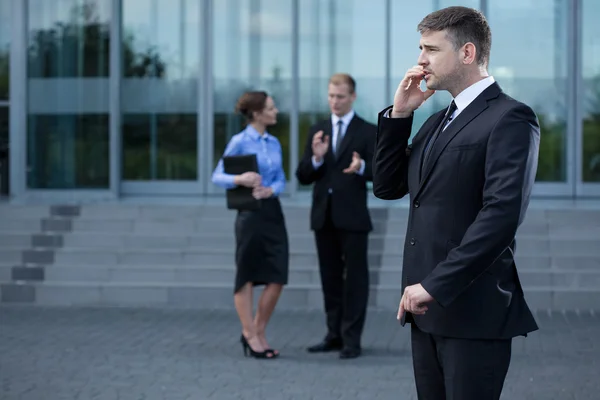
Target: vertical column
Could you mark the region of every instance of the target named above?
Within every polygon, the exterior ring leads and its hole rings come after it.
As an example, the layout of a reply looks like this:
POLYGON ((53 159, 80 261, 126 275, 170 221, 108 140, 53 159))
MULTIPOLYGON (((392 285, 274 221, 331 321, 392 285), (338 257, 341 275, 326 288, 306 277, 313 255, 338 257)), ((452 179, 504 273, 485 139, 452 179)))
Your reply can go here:
MULTIPOLYGON (((241 88, 239 81, 234 81, 237 76, 239 80, 243 76, 242 61, 241 57, 242 51, 241 40, 242 36, 241 29, 241 7, 240 0, 227 0, 227 32, 234 40, 229 43, 226 47, 227 51, 227 72, 226 79, 229 81, 224 88, 219 89, 221 93, 227 93, 226 100, 223 104, 227 107, 226 137, 226 141, 230 141, 231 137, 240 131, 242 127, 238 117, 230 112, 242 90, 247 88, 248 82, 242 83, 241 88)), ((250 83, 252 86, 256 85, 255 79, 259 79, 258 75, 260 72, 259 59, 253 59, 253 56, 257 56, 260 49, 259 39, 253 39, 254 29, 258 29, 259 21, 254 20, 259 16, 258 11, 251 11, 249 24, 250 30, 249 36, 250 40, 250 60, 249 64, 250 74, 250 83)), ((253 3, 252 7, 256 8, 256 4, 253 3)), ((218 111, 223 112, 220 108, 218 111)))
POLYGON ((568 117, 567 138, 566 142, 567 150, 567 176, 572 182, 573 197, 577 197, 582 194, 583 180, 583 112, 585 91, 583 87, 583 70, 582 66, 583 58, 582 53, 583 7, 582 0, 573 0, 568 2, 568 27, 567 52, 569 61, 566 74, 568 81, 567 85, 568 91, 568 117))
MULTIPOLYGON (((308 106, 304 111, 309 113, 311 120, 310 119, 311 124, 316 122, 317 119, 315 114, 319 112, 318 104, 320 103, 322 98, 320 89, 321 83, 321 52, 322 48, 321 45, 322 33, 321 29, 322 23, 321 4, 321 0, 313 0, 311 9, 312 13, 312 18, 311 29, 313 40, 310 42, 310 46, 312 55, 311 64, 311 74, 310 74, 307 82, 310 95, 310 102, 308 106)), ((307 89, 305 83, 304 89, 305 93, 307 89)), ((325 47, 327 50, 327 45, 325 47)))
POLYGON ((26 151, 27 145, 27 52, 27 9, 27 0, 11 0, 12 18, 10 57, 10 122, 9 127, 10 177, 10 195, 16 198, 22 197, 25 193, 26 189, 27 165, 26 151))
POLYGON ((480 4, 479 8, 482 13, 486 16, 487 19, 488 15, 488 1, 486 0, 480 0, 480 4))
POLYGON ((332 74, 336 72, 336 55, 337 49, 336 45, 337 31, 336 21, 337 23, 336 6, 336 0, 329 0, 329 44, 328 48, 329 62, 328 78, 332 74))
POLYGON ((384 101, 383 104, 388 104, 392 99, 393 94, 391 89, 392 85, 392 74, 391 70, 392 60, 392 51, 391 42, 392 30, 391 26, 392 22, 392 11, 391 0, 386 0, 385 7, 385 77, 384 101))
POLYGON ((292 0, 292 70, 290 114, 290 160, 288 160, 290 165, 289 187, 288 192, 292 195, 296 194, 298 183, 294 173, 298 164, 299 140, 299 49, 299 7, 298 0, 292 0))
POLYGON ((197 167, 199 183, 202 193, 207 193, 208 187, 208 177, 207 170, 209 166, 209 152, 208 150, 209 142, 207 137, 209 133, 204 116, 206 111, 205 108, 205 95, 203 91, 206 72, 206 65, 208 61, 205 57, 204 53, 205 49, 205 43, 208 36, 206 33, 207 26, 204 22, 204 16, 209 5, 210 0, 201 0, 198 9, 199 14, 198 19, 200 22, 200 36, 198 40, 199 63, 198 64, 198 76, 196 90, 198 100, 196 112, 197 114, 197 122, 196 126, 197 132, 197 167))
POLYGON ((249 64, 250 70, 249 72, 250 84, 254 87, 260 86, 261 80, 261 35, 262 31, 261 20, 261 0, 250 0, 250 8, 249 17, 250 21, 249 46, 249 64))
POLYGON ((214 163, 214 123, 213 68, 213 0, 204 0, 204 5, 200 7, 201 19, 203 27, 203 37, 199 42, 201 58, 201 66, 202 70, 201 79, 198 80, 199 105, 199 113, 202 118, 198 118, 198 123, 200 127, 200 134, 205 136, 203 142, 205 144, 204 153, 206 155, 204 164, 202 170, 205 181, 206 192, 212 193, 215 190, 209 179, 211 170, 214 163))
POLYGON ((122 63, 122 54, 121 50, 122 34, 122 7, 121 0, 112 0, 111 8, 110 33, 109 103, 109 135, 110 143, 109 147, 110 151, 110 182, 109 186, 111 194, 115 198, 120 195, 120 190, 122 170, 121 166, 122 158, 121 123, 121 103, 120 88, 122 71, 121 67, 122 63))

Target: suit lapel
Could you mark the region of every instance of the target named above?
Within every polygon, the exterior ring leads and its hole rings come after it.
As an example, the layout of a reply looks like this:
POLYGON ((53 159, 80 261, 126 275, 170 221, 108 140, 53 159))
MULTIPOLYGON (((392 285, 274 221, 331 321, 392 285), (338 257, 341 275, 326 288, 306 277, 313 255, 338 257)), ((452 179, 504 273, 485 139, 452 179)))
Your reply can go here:
POLYGON ((459 114, 438 137, 432 148, 430 157, 426 165, 424 165, 418 190, 416 195, 419 194, 445 148, 454 137, 470 122, 488 107, 488 100, 495 98, 500 94, 500 89, 496 82, 484 91, 459 114))
POLYGON ((335 160, 335 156, 333 152, 333 131, 331 119, 330 117, 323 129, 323 133, 324 137, 327 136, 329 137, 329 148, 325 156, 326 158, 330 158, 330 160, 335 160))

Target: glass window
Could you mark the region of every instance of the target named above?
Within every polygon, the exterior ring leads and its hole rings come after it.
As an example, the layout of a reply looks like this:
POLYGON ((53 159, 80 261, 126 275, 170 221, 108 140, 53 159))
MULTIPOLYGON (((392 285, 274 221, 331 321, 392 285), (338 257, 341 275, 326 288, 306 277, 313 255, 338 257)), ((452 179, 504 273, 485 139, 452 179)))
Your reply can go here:
POLYGON ((0 101, 7 100, 9 96, 9 85, 10 81, 9 76, 9 68, 10 62, 9 58, 11 25, 11 0, 0 0, 0 101))
POLYGON ((265 90, 272 96, 279 111, 277 124, 267 129, 280 140, 283 151, 283 161, 286 177, 290 179, 289 160, 290 122, 289 118, 290 108, 292 68, 292 0, 220 0, 214 2, 214 15, 213 48, 214 54, 213 67, 214 89, 213 95, 214 109, 214 138, 213 167, 215 167, 231 137, 244 128, 244 120, 233 112, 238 98, 246 90, 265 90))
POLYGON ((569 104, 567 104, 567 21, 569 2, 565 0, 556 0, 552 2, 540 2, 516 0, 488 0, 489 17, 493 39, 491 54, 490 71, 505 92, 516 99, 531 106, 539 118, 541 130, 541 137, 537 181, 550 182, 565 182, 567 177, 566 162, 566 129, 569 104))
POLYGON ((108 89, 111 0, 28 0, 28 116, 27 161, 28 165, 27 182, 29 188, 44 189, 109 188, 109 138, 108 89))
POLYGON ((198 180, 198 136, 197 131, 198 91, 200 25, 200 0, 123 0, 123 40, 122 44, 123 66, 123 77, 121 90, 122 106, 122 146, 123 150, 122 175, 123 180, 146 181, 164 180, 181 181, 198 180))
POLYGON ((0 196, 4 196, 9 194, 9 150, 8 146, 9 142, 9 108, 5 106, 0 108, 0 196))
POLYGON ((598 24, 600 17, 600 2, 593 0, 584 0, 583 5, 583 85, 584 94, 583 109, 583 127, 582 174, 584 182, 600 182, 600 28, 598 24))
MULTIPOLYGON (((386 14, 386 0, 375 0, 368 2, 361 0, 306 0, 299 2, 299 15, 300 35, 299 42, 300 62, 299 69, 300 81, 298 159, 302 157, 310 128, 313 124, 330 116, 328 101, 328 82, 331 75, 338 72, 349 73, 355 79, 357 96, 354 106, 355 112, 364 119, 376 124, 378 112, 391 100, 385 98, 386 72, 386 38, 385 34, 386 14)), ((299 189, 306 189, 311 186, 303 187, 300 184, 299 189)))

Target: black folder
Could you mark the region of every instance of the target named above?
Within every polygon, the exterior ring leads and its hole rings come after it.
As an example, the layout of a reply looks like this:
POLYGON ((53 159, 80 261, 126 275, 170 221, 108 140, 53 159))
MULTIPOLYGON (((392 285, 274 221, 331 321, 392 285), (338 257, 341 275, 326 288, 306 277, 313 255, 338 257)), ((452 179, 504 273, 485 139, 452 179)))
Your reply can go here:
MULTIPOLYGON (((255 210, 259 209, 261 205, 261 201, 254 198, 252 194, 253 189, 247 187, 240 186, 231 189, 227 189, 226 193, 227 209, 248 210, 255 210)), ((259 172, 257 159, 255 154, 228 156, 223 157, 224 172, 227 174, 238 175, 247 172, 259 172)))

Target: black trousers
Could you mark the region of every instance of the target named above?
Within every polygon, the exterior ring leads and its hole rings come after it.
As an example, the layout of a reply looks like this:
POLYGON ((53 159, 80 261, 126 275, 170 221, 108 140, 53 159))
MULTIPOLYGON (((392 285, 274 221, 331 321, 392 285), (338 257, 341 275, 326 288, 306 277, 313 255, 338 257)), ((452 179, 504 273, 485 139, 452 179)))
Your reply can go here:
POLYGON ((418 399, 423 400, 499 400, 511 358, 511 348, 512 340, 479 340, 451 338, 428 334, 420 330, 413 321, 411 325, 411 339, 413 363, 418 399))
POLYGON ((325 340, 342 340, 344 347, 361 348, 361 338, 365 321, 369 292, 368 245, 368 232, 352 232, 335 228, 331 219, 330 206, 328 206, 326 220, 322 229, 314 231, 319 261, 319 265, 328 332, 325 340))

